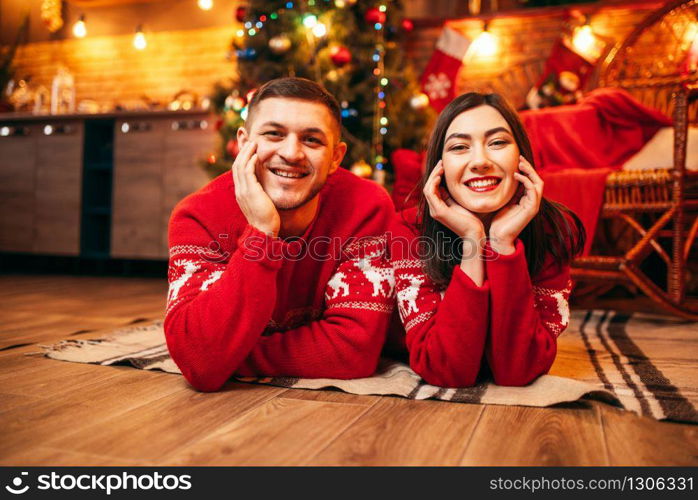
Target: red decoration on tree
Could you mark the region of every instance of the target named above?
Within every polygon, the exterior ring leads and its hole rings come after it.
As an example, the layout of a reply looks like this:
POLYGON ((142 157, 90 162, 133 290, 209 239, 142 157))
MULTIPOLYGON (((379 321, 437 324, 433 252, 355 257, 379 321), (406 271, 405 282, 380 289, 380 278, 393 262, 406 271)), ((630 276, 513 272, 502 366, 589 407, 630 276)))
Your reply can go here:
POLYGON ((342 67, 350 62, 352 58, 351 52, 345 46, 336 45, 331 49, 330 56, 333 63, 338 67, 342 67))
POLYGON ((247 8, 244 6, 239 6, 238 8, 237 6, 235 13, 235 17, 238 22, 244 22, 245 18, 247 14, 247 8))
POLYGON ((383 24, 386 19, 386 13, 380 11, 377 7, 372 7, 367 10, 365 14, 365 18, 367 22, 375 24, 379 23, 383 24))
POLYGON ((402 28, 407 32, 411 32, 414 28, 414 23, 409 19, 403 19, 402 23, 401 24, 402 28))

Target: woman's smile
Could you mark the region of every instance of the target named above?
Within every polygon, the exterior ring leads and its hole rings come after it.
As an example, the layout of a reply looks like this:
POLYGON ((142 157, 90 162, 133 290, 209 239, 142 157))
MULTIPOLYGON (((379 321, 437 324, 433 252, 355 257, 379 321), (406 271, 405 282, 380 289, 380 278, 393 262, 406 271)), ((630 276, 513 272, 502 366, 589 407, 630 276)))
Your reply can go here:
POLYGON ((478 193, 482 193, 491 191, 497 188, 500 184, 502 179, 498 177, 492 176, 486 176, 482 177, 475 177, 468 180, 463 184, 467 187, 472 191, 478 193))

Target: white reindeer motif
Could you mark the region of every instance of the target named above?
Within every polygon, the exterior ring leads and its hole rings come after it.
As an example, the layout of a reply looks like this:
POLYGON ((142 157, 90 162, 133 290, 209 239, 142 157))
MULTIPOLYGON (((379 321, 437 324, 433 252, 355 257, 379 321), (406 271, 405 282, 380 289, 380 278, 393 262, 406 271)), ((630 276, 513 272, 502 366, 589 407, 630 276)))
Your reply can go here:
POLYGON ((393 292, 395 283, 394 278, 394 272, 392 267, 381 268, 371 265, 370 261, 378 256, 380 254, 370 254, 360 259, 355 264, 357 268, 361 270, 366 278, 373 286, 373 291, 372 296, 376 297, 382 295, 387 298, 391 296, 393 292), (383 286, 384 280, 388 286, 388 293, 385 292, 383 286))
POLYGON ((411 312, 417 313, 418 309, 416 304, 416 300, 418 296, 420 286, 424 281, 423 277, 407 274, 402 277, 410 281, 410 285, 407 287, 397 292, 398 306, 400 314, 403 319, 411 312))
POLYGON ((552 297, 556 300, 557 304, 557 310, 561 318, 562 325, 566 327, 569 323, 570 312, 569 305, 568 301, 565 299, 564 292, 552 293, 552 297))
POLYGON ((215 270, 217 271, 214 271, 210 274, 208 279, 202 283, 200 290, 203 291, 207 290, 209 286, 215 282, 220 278, 224 271, 220 270, 215 270))
POLYGON ((331 295, 327 294, 328 299, 334 299, 339 293, 341 289, 342 293, 339 297, 349 295, 349 285, 343 279, 347 276, 342 272, 336 272, 331 278, 328 282, 328 285, 333 291, 331 295))
POLYGON ((176 299, 180 290, 188 280, 192 277, 195 272, 199 270, 199 265, 192 261, 184 260, 180 261, 175 261, 173 264, 178 267, 184 266, 185 270, 183 274, 169 285, 168 302, 170 302, 176 299))

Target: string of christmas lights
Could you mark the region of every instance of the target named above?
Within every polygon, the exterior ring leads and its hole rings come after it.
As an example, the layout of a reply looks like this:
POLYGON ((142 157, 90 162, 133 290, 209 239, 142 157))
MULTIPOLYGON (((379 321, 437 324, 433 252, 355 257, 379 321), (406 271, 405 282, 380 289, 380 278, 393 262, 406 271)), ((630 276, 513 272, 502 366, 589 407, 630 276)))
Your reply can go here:
POLYGON ((374 178, 383 184, 385 178, 386 159, 383 155, 383 137, 387 134, 389 122, 386 113, 386 91, 390 81, 385 75, 385 68, 384 59, 385 51, 383 27, 387 16, 387 5, 381 5, 376 9, 369 9, 366 14, 366 18, 369 22, 373 22, 376 35, 376 44, 372 58, 375 63, 373 73, 375 80, 375 97, 373 121, 373 130, 371 148, 371 158, 375 167, 374 178))

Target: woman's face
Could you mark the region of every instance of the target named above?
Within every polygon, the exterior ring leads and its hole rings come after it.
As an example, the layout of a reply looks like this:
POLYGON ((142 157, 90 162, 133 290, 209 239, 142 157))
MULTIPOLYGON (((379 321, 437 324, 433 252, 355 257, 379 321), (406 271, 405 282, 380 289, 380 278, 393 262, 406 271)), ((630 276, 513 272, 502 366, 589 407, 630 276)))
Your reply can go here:
POLYGON ((519 170, 519 150, 509 125, 499 111, 488 105, 482 105, 463 112, 455 118, 447 129, 442 157, 445 181, 450 195, 458 204, 474 213, 483 214, 495 212, 503 207, 512 199, 519 185, 513 174, 519 170))

